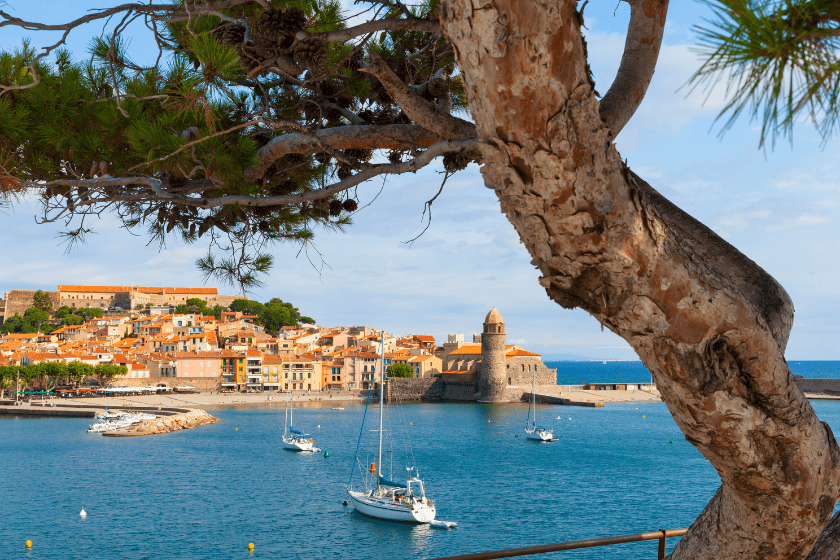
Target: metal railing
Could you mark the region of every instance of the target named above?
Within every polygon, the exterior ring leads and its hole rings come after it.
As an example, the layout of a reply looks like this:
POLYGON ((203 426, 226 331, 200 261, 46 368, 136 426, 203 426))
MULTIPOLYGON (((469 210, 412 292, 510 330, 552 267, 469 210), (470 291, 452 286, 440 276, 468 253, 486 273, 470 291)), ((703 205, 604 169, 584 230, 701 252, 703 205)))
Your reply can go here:
POLYGON ((659 540, 657 560, 663 560, 666 555, 666 539, 670 537, 679 537, 685 535, 687 528, 671 530, 661 530, 652 532, 593 539, 550 544, 527 547, 451 556, 437 558, 432 560, 490 560, 515 557, 586 548, 653 540, 659 540))

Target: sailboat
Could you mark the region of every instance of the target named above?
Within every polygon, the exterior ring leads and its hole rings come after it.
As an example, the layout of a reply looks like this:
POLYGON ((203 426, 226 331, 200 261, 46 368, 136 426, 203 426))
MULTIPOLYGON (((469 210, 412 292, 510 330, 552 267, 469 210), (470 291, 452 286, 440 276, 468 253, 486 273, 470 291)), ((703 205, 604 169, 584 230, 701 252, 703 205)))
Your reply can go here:
MULTIPOLYGON (((352 488, 352 477, 347 489, 350 504, 359 512, 367 516, 383 520, 422 524, 427 523, 434 523, 436 512, 434 501, 426 497, 424 483, 414 467, 407 467, 407 479, 405 483, 389 480, 382 475, 383 412, 384 375, 384 331, 380 352, 379 431, 378 462, 370 465, 369 471, 376 483, 374 489, 356 490, 352 488)), ((358 462, 358 449, 356 460, 358 462)))
POLYGON ((554 442, 559 440, 554 437, 552 429, 541 427, 537 427, 536 418, 536 405, 535 382, 536 368, 534 368, 534 372, 532 380, 532 384, 531 399, 529 403, 529 417, 526 426, 526 438, 532 440, 543 442, 554 442))
POLYGON ((287 405, 286 414, 286 422, 284 425, 284 432, 282 440, 285 449, 298 452, 316 452, 321 450, 314 446, 314 438, 310 435, 295 429, 293 421, 293 411, 295 410, 287 405))

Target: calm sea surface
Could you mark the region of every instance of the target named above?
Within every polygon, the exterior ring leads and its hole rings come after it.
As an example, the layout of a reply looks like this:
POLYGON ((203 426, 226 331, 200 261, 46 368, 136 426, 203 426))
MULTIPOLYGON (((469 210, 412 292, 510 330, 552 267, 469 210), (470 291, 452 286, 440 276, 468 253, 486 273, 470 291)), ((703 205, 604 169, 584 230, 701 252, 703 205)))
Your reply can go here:
MULTIPOLYGON (((459 522, 454 531, 395 524, 364 518, 342 503, 360 431, 363 406, 347 406, 343 412, 310 405, 296 411, 297 424, 312 433, 325 454, 297 455, 280 449, 284 410, 279 406, 255 409, 222 408, 210 411, 223 421, 209 427, 146 438, 108 438, 84 433, 90 420, 0 418, 0 558, 109 560, 369 558, 393 560, 423 558, 689 526, 720 484, 716 472, 682 436, 662 403, 613 405, 598 409, 541 405, 539 423, 554 427, 561 441, 545 445, 522 439, 528 406, 418 404, 393 407, 386 448, 402 449, 406 442, 397 426, 402 415, 430 496, 436 500, 438 519, 459 522), (85 520, 77 516, 83 506, 89 514, 85 520), (28 538, 35 544, 29 552, 23 546, 28 538), (255 553, 247 552, 247 543, 255 543, 255 553)), ((655 558, 655 541, 534 557, 562 559, 655 558)), ((840 403, 815 401, 816 413, 840 434, 840 403)), ((372 461, 375 412, 370 411, 363 437, 362 462, 372 461)), ((597 364, 603 374, 619 363, 597 364)), ((586 379, 609 380, 611 375, 590 377, 586 379)))
MULTIPOLYGON (((650 374, 640 361, 609 361, 605 363, 601 361, 562 361, 560 362, 545 362, 549 368, 557 368, 558 383, 562 385, 581 384, 590 382, 599 383, 630 382, 635 383, 650 381, 650 374)), ((840 378, 840 361, 789 361, 788 365, 793 374, 811 378, 829 378, 836 379, 840 378)))

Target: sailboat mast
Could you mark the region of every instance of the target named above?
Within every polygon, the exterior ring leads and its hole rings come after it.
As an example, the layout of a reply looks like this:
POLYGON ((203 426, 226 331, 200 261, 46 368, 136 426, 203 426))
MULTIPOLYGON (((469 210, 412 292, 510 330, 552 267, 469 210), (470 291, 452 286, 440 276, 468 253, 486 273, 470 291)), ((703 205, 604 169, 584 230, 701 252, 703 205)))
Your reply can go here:
POLYGON ((533 413, 533 417, 534 429, 536 429, 536 407, 535 384, 535 370, 532 377, 532 392, 533 408, 532 406, 533 413))
POLYGON ((379 487, 379 480, 381 476, 382 462, 383 429, 383 404, 384 400, 383 396, 384 392, 384 329, 381 334, 380 363, 380 382, 379 395, 380 399, 379 408, 380 417, 379 422, 379 444, 377 470, 377 487, 379 487))

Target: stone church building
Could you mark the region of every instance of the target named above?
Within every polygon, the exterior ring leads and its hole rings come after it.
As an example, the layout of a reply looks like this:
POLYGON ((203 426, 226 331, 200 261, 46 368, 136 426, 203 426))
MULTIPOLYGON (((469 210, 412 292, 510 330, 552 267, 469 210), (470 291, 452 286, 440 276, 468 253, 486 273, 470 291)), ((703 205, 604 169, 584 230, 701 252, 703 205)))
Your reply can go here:
POLYGON ((540 355, 526 350, 516 345, 507 345, 504 321, 499 311, 494 308, 489 312, 484 321, 480 344, 464 344, 445 355, 442 377, 447 386, 447 397, 456 400, 478 400, 482 402, 503 402, 520 401, 523 395, 530 392, 534 381, 539 394, 553 394, 557 393, 556 370, 545 366, 540 355))

